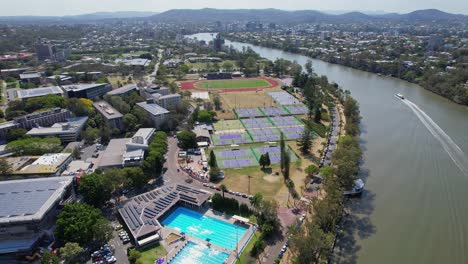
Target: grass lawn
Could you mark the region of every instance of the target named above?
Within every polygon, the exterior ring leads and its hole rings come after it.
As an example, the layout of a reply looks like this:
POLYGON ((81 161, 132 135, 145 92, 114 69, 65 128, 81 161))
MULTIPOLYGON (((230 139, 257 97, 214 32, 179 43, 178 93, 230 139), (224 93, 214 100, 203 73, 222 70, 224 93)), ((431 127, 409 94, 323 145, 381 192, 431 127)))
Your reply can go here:
POLYGON ((260 236, 260 232, 257 231, 252 237, 249 242, 243 250, 236 263, 237 264, 243 264, 252 263, 256 263, 256 260, 250 256, 250 251, 252 250, 254 243, 258 240, 260 236))
POLYGON ((199 82, 195 84, 195 87, 200 88, 204 88, 204 89, 208 88, 215 89, 238 88, 257 88, 266 87, 270 86, 270 83, 262 79, 259 79, 253 78, 251 79, 243 79, 221 80, 206 80, 199 82))
POLYGON ((227 188, 236 191, 244 193, 248 193, 249 185, 249 180, 248 175, 251 176, 250 181, 250 194, 254 194, 260 192, 267 198, 274 198, 276 194, 281 188, 284 184, 283 183, 283 177, 281 174, 277 176, 271 176, 271 171, 276 172, 280 171, 279 165, 273 165, 272 169, 263 171, 258 167, 250 167, 239 169, 225 169, 225 178, 218 184, 225 184, 227 188))
POLYGON ((162 247, 159 243, 158 245, 154 246, 143 251, 141 251, 141 255, 140 259, 141 259, 143 264, 154 264, 154 263, 156 259, 164 257, 167 253, 163 246, 162 247))
POLYGON ((222 120, 214 123, 213 124, 214 129, 218 131, 231 130, 237 130, 244 129, 244 127, 239 120, 222 120))

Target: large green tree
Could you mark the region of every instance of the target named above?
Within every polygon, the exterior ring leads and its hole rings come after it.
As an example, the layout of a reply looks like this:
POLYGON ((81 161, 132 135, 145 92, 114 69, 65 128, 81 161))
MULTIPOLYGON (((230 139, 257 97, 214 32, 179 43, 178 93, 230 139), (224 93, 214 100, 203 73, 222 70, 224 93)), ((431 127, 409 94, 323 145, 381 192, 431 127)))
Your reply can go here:
POLYGON ((182 131, 178 133, 177 134, 178 144, 180 148, 185 149, 197 148, 196 134, 194 132, 188 131, 182 131))
POLYGON ((93 242, 107 242, 112 236, 112 228, 109 222, 102 214, 99 210, 87 204, 81 203, 66 204, 57 218, 56 233, 57 238, 66 242, 73 242, 77 243, 81 246, 85 246, 93 242))
POLYGON ((81 178, 79 190, 82 195, 83 195, 85 202, 94 206, 99 207, 103 206, 105 202, 111 198, 112 185, 108 179, 104 174, 98 174, 94 173, 94 174, 87 175, 81 178))
POLYGON ((83 262, 84 261, 80 258, 84 252, 84 250, 78 243, 68 242, 61 248, 60 249, 60 253, 61 259, 65 261, 65 263, 74 264, 78 264, 83 262))
POLYGON ((55 138, 25 138, 16 140, 8 143, 5 148, 13 152, 18 156, 29 155, 38 155, 36 156, 42 155, 46 153, 56 153, 62 151, 61 143, 60 139, 53 137, 55 138))

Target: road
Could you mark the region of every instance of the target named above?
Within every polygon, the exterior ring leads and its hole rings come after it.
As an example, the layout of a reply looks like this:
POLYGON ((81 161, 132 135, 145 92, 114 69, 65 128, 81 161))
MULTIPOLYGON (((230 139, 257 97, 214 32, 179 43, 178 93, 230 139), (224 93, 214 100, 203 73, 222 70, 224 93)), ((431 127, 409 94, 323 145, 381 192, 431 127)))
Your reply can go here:
MULTIPOLYGON (((168 146, 167 159, 164 165, 166 170, 162 177, 163 181, 163 184, 175 184, 177 183, 189 185, 193 187, 207 191, 211 193, 222 192, 203 186, 203 183, 198 181, 194 179, 190 184, 185 181, 192 178, 182 171, 176 171, 179 167, 178 160, 178 155, 179 149, 177 146, 177 139, 169 136, 168 141, 168 146)), ((230 194, 226 192, 225 197, 233 198, 237 200, 250 206, 249 199, 243 197, 230 194)))
POLYGON ((148 85, 152 84, 153 82, 156 78, 159 67, 159 66, 161 62, 163 51, 164 50, 160 49, 158 50, 157 63, 155 65, 154 70, 151 74, 147 75, 146 78, 148 85))

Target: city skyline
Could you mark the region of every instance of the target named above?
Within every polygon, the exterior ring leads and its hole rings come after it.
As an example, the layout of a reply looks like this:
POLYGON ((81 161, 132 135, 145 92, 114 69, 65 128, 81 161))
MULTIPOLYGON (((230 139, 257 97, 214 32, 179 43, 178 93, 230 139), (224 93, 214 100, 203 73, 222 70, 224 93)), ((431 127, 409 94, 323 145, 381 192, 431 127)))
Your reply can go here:
POLYGON ((197 9, 206 8, 229 9, 254 9, 273 8, 285 10, 317 10, 325 12, 330 11, 342 11, 385 12, 407 13, 415 10, 426 9, 438 9, 445 12, 460 14, 468 14, 468 4, 461 1, 453 0, 449 0, 442 2, 434 0, 425 1, 423 0, 410 1, 397 0, 390 2, 382 2, 370 0, 346 1, 340 0, 318 1, 299 0, 285 4, 284 1, 274 0, 267 1, 261 0, 253 2, 245 0, 240 0, 235 2, 229 1, 215 1, 209 0, 195 1, 184 0, 174 1, 160 0, 156 1, 144 0, 135 0, 130 2, 123 0, 106 0, 102 1, 84 0, 79 1, 79 3, 59 0, 36 1, 32 0, 18 0, 18 1, 2 3, 2 10, 0 10, 0 16, 61 16, 76 15, 99 12, 139 11, 154 12, 162 12, 173 9, 197 9))

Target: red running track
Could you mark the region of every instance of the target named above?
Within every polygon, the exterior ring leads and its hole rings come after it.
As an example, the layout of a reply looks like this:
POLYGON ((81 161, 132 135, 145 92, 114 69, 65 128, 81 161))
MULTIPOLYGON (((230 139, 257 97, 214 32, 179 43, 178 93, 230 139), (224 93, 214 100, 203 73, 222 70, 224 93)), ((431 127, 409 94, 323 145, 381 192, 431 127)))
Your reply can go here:
MULTIPOLYGON (((272 79, 264 77, 259 77, 255 79, 261 79, 267 81, 270 85, 266 87, 240 88, 235 88, 217 89, 213 89, 208 91, 214 92, 222 93, 229 92, 236 92, 255 91, 273 88, 278 86, 280 85, 279 81, 272 79)), ((192 81, 182 82, 181 85, 181 89, 184 90, 207 91, 209 90, 195 87, 196 83, 206 80, 195 80, 197 81, 192 81)))

